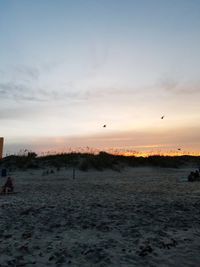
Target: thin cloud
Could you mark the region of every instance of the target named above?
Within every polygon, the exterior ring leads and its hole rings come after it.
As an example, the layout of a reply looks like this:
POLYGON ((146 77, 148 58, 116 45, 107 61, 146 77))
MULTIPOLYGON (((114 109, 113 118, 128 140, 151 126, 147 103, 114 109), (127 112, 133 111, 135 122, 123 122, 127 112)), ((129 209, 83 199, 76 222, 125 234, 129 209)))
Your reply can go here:
POLYGON ((32 67, 24 65, 20 65, 16 67, 15 66, 13 70, 16 75, 19 76, 17 75, 24 77, 28 79, 28 78, 32 80, 38 80, 40 75, 40 72, 38 68, 34 67, 32 67))
POLYGON ((35 117, 41 117, 41 109, 37 107, 31 107, 21 106, 23 107, 18 107, 4 108, 0 108, 0 119, 3 120, 13 120, 28 119, 28 121, 31 117, 31 119, 35 117))
POLYGON ((12 82, 7 82, 9 83, 0 83, 0 98, 1 100, 6 99, 12 99, 16 101, 45 101, 45 99, 43 99, 34 92, 28 85, 22 84, 16 84, 12 82))
POLYGON ((13 99, 17 101, 35 101, 39 102, 43 101, 63 101, 68 99, 73 100, 82 99, 86 97, 85 95, 78 91, 58 90, 53 90, 37 89, 33 89, 32 86, 27 85, 29 84, 19 84, 12 82, 3 83, 0 83, 0 99, 13 99))
POLYGON ((0 83, 0 99, 13 99, 17 101, 64 101, 68 100, 75 101, 84 101, 98 99, 104 99, 108 97, 115 97, 131 95, 136 95, 139 91, 134 89, 126 88, 107 87, 103 88, 98 88, 82 90, 75 89, 71 90, 71 88, 49 90, 40 88, 32 88, 34 86, 26 83, 18 83, 10 81, 8 82, 0 83))
POLYGON ((168 78, 164 78, 160 83, 161 88, 162 88, 166 91, 172 93, 181 95, 180 94, 186 95, 189 94, 196 94, 200 93, 200 81, 194 82, 181 82, 177 80, 168 78))

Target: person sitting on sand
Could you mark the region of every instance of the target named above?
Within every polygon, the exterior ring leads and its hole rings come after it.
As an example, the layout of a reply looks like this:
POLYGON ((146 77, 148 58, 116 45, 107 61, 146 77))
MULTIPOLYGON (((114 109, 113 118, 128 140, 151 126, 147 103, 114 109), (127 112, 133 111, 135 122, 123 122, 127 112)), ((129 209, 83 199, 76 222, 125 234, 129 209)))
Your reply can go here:
POLYGON ((12 181, 11 177, 8 177, 6 182, 2 188, 2 189, 1 193, 8 194, 6 193, 10 193, 14 191, 13 181, 12 181))
POLYGON ((193 182, 195 179, 195 173, 193 172, 191 172, 188 177, 188 181, 191 182, 193 182))

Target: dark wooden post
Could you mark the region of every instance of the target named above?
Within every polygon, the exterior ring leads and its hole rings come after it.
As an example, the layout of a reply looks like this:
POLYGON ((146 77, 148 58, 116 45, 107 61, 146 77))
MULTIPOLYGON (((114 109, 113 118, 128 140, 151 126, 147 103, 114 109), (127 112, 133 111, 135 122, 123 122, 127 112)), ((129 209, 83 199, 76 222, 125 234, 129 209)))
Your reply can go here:
POLYGON ((73 166, 73 179, 75 179, 75 166, 73 166))

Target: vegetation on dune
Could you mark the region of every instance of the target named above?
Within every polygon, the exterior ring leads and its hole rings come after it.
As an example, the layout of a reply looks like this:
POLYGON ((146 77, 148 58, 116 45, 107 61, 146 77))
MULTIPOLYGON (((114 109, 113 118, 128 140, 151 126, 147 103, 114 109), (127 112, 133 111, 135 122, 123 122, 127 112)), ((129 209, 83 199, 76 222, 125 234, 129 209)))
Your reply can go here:
POLYGON ((158 155, 146 157, 124 156, 115 155, 109 154, 105 152, 101 152, 97 155, 88 153, 66 153, 53 155, 41 156, 37 156, 37 154, 33 152, 29 152, 28 154, 24 155, 14 155, 8 156, 4 158, 0 161, 0 166, 7 168, 14 168, 26 170, 27 169, 37 169, 41 168, 46 167, 56 168, 58 170, 63 167, 68 168, 74 167, 82 171, 87 171, 91 169, 95 169, 100 171, 106 169, 110 169, 114 170, 119 171, 124 167, 128 166, 135 167, 150 166, 155 167, 178 168, 187 165, 198 167, 200 166, 200 156, 160 156, 158 155))

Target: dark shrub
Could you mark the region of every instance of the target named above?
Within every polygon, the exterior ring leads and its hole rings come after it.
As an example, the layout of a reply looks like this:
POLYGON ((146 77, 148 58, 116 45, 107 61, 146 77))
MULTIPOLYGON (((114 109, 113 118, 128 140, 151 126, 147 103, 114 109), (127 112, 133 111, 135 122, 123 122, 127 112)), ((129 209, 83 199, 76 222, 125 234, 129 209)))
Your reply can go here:
POLYGON ((88 171, 89 167, 89 164, 87 160, 83 160, 80 164, 79 166, 79 170, 84 171, 88 171))

